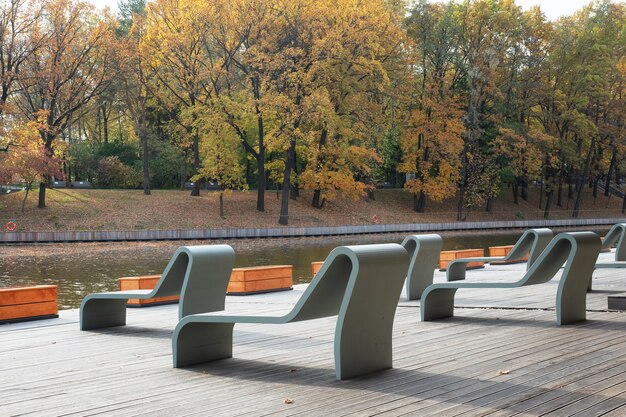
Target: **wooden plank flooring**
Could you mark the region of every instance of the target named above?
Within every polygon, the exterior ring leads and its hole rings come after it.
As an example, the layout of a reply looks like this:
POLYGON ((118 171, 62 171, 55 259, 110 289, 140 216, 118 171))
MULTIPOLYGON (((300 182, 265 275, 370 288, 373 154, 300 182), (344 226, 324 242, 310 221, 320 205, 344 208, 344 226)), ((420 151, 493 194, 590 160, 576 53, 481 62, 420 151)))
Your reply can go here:
MULTIPOLYGON (((60 319, 0 326, 0 416, 28 415, 41 416, 256 416, 260 415, 377 416, 626 416, 626 313, 607 311, 606 295, 626 292, 626 269, 605 269, 594 272, 594 291, 588 294, 588 321, 575 325, 556 327, 554 307, 557 283, 513 290, 459 290, 454 318, 424 323, 419 321, 419 301, 400 300, 394 327, 394 369, 347 381, 336 381, 334 375, 333 343, 335 319, 331 318, 287 325, 236 325, 233 358, 184 369, 172 369, 171 334, 177 320, 177 306, 171 305, 128 310, 128 326, 90 332, 79 332, 76 310, 60 312, 60 319)), ((245 297, 227 297, 227 311, 234 313, 280 313, 288 310, 301 294, 304 286, 296 286, 295 291, 245 297)), ((526 269, 523 264, 490 266, 466 273, 469 280, 512 280, 521 277, 526 269)), ((602 261, 610 261, 613 254, 601 254, 602 261)), ((443 281, 443 273, 436 272, 435 281, 443 281)))

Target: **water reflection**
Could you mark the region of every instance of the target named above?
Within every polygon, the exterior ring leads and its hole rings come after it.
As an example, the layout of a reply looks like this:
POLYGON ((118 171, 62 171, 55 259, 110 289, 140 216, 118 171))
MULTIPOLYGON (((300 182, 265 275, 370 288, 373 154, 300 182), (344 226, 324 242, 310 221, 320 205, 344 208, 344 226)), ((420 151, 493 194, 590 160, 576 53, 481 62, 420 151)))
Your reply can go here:
MULTIPOLYGON (((59 309, 78 308, 83 297, 90 292, 118 290, 117 277, 160 274, 174 251, 170 248, 150 248, 132 247, 125 251, 110 252, 74 251, 56 256, 8 257, 0 258, 0 287, 52 284, 59 286, 59 309)), ((284 240, 264 242, 257 249, 254 242, 242 249, 237 249, 236 266, 248 266, 288 264, 293 265, 294 282, 302 284, 311 280, 310 262, 324 260, 330 251, 336 246, 353 244, 401 242, 402 235, 370 235, 363 236, 284 240)), ((501 234, 478 234, 444 238, 444 250, 470 248, 485 248, 489 246, 513 244, 522 232, 501 234)))

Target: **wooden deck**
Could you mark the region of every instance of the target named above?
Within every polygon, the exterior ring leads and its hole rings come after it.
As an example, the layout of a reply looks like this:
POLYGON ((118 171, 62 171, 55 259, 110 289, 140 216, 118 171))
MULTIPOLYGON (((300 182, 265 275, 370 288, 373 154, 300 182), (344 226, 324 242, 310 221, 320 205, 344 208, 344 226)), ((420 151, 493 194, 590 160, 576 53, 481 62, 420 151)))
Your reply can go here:
MULTIPOLYGON (((335 381, 333 355, 334 318, 285 325, 236 325, 233 358, 185 369, 172 369, 171 336, 178 315, 175 304, 128 310, 128 326, 92 332, 79 332, 76 310, 59 312, 61 318, 0 326, 0 416, 24 415, 59 416, 111 415, 116 416, 222 416, 295 415, 330 416, 357 415, 412 416, 569 416, 626 416, 626 313, 606 311, 607 295, 626 292, 626 269, 596 270, 593 291, 588 297, 588 322, 562 327, 555 326, 554 298, 556 283, 506 291, 459 290, 455 318, 425 323, 419 321, 419 301, 400 301, 394 328, 394 369, 347 381, 335 381)), ((234 312, 275 312, 287 310, 302 292, 303 286, 294 286, 294 291, 245 297, 227 297, 227 310, 234 312)), ((525 264, 491 266, 466 273, 469 279, 518 279, 524 272, 525 264)), ((601 254, 602 261, 610 261, 614 254, 601 254)), ((436 281, 443 280, 443 273, 436 272, 436 281)))

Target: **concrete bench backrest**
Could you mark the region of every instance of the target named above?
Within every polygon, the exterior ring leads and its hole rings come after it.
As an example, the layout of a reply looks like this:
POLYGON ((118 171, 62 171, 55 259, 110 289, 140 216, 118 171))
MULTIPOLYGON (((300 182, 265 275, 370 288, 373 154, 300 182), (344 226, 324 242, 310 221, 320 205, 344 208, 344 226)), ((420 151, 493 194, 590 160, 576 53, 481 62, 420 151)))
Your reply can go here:
POLYGON ((616 245, 616 249, 615 258, 616 261, 626 261, 626 223, 617 223, 611 228, 604 238, 602 245, 602 249, 610 249, 614 245, 616 245))
POLYGON ((346 313, 350 303, 354 306, 364 299, 369 303, 380 293, 372 290, 372 286, 381 284, 390 285, 383 280, 373 280, 368 278, 386 276, 392 276, 400 267, 405 277, 408 266, 408 258, 406 252, 399 244, 378 244, 374 245, 348 246, 335 248, 329 255, 320 269, 288 316, 288 321, 301 321, 338 315, 343 308, 342 314, 346 313), (356 280, 360 270, 367 271, 367 274, 361 274, 362 279, 356 280), (379 254, 386 259, 385 262, 377 262, 379 254), (380 270, 380 275, 375 274, 375 270, 380 270))
POLYGON ((514 260, 521 259, 528 253, 527 269, 531 266, 550 242, 553 237, 553 233, 549 228, 527 229, 522 236, 518 240, 507 256, 506 255, 507 260, 514 260))
POLYGON ((180 295, 179 310, 179 317, 202 312, 223 310, 225 305, 225 296, 235 257, 234 251, 230 245, 203 245, 201 246, 185 246, 178 248, 165 269, 153 292, 152 297, 162 297, 180 295))
POLYGON ((562 233, 554 237, 525 275, 519 282, 520 286, 541 284, 550 281, 558 272, 561 267, 565 264, 561 279, 562 283, 566 281, 571 272, 580 275, 586 275, 591 276, 600 249, 599 238, 595 233, 589 232, 572 232, 570 233, 562 233), (586 250, 578 250, 580 245, 584 245, 586 250))
POLYGON ((429 285, 433 283, 433 274, 438 265, 440 253, 444 242, 439 234, 425 234, 423 235, 412 235, 408 236, 403 240, 402 245, 410 256, 410 262, 406 280, 406 293, 409 300, 419 299, 425 288, 429 285))

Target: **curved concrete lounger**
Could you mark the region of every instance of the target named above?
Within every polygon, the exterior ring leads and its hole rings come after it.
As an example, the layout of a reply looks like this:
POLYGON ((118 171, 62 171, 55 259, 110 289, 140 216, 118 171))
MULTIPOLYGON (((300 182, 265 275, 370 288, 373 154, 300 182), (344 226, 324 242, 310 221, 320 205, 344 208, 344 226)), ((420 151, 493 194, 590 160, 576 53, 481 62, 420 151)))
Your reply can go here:
POLYGON ((408 300, 414 300, 420 298, 425 288, 433 283, 433 279, 434 271, 437 267, 443 243, 441 236, 437 234, 425 234, 421 235, 412 235, 408 236, 403 240, 402 245, 408 253, 411 258, 406 280, 406 291, 408 300))
MULTIPOLYGON (((602 243, 602 249, 610 249, 614 244, 616 245, 615 260, 617 262, 626 262, 626 223, 617 223, 608 231, 602 243)), ((604 263, 596 265, 596 267, 604 267, 608 268, 615 267, 625 267, 623 266, 612 266, 612 264, 604 263)))
POLYGON ((195 314, 183 318, 175 328, 172 341, 173 349, 173 367, 180 367, 232 357, 234 323, 256 323, 283 324, 338 315, 334 341, 334 353, 337 379, 345 379, 392 367, 392 329, 395 312, 409 263, 409 259, 406 250, 398 244, 378 244, 372 245, 349 246, 334 248, 291 312, 283 316, 233 316, 213 314, 195 314))
POLYGON ((552 279, 564 263, 565 264, 556 295, 556 307, 557 323, 561 325, 586 320, 586 293, 601 246, 599 237, 593 232, 560 233, 554 238, 527 272, 521 280, 514 282, 451 282, 431 285, 424 292, 421 303, 421 321, 429 321, 454 316, 454 299, 456 291, 461 288, 514 288, 545 283, 552 279))
POLYGON ((126 308, 127 300, 133 298, 144 299, 180 295, 179 308, 179 319, 190 314, 224 310, 226 288, 227 288, 234 262, 235 254, 233 249, 228 245, 203 245, 201 246, 184 246, 177 249, 153 290, 137 290, 95 293, 87 295, 83 300, 80 307, 80 330, 89 330, 107 327, 122 326, 126 324, 126 308))
POLYGON ((486 257, 464 258, 457 259, 450 262, 447 267, 446 275, 447 281, 451 281, 464 280, 467 266, 471 262, 478 262, 511 261, 520 260, 528 253, 527 270, 533 264, 541 253, 550 242, 553 237, 553 232, 547 228, 538 228, 536 229, 530 229, 525 231, 508 254, 504 257, 486 257))

